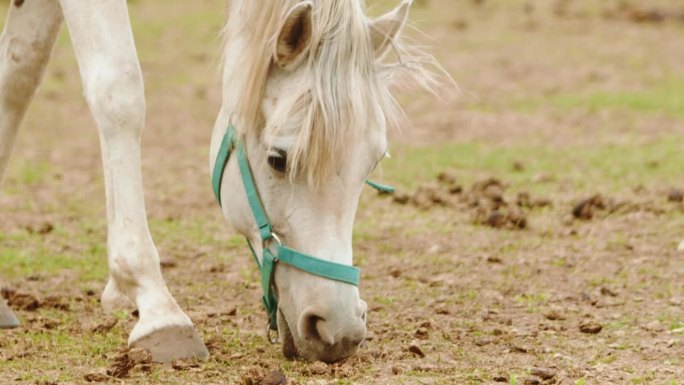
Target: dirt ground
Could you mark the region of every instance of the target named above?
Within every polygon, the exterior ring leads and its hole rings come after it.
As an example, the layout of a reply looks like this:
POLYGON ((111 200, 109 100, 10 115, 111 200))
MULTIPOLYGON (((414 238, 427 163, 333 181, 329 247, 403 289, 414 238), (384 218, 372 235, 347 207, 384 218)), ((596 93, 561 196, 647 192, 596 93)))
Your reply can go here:
MULTIPOLYGON (((0 333, 0 384, 76 384, 92 382, 131 384, 279 384, 351 384, 684 384, 684 254, 675 249, 684 236, 683 170, 684 160, 684 2, 679 0, 629 1, 415 0, 412 20, 426 35, 410 34, 437 57, 462 90, 439 98, 399 94, 408 116, 402 129, 391 132, 392 158, 384 162, 374 179, 398 186, 395 197, 364 191, 354 232, 355 262, 362 270, 361 295, 369 304, 367 346, 351 359, 331 365, 286 360, 264 337, 265 321, 256 269, 241 238, 229 229, 216 206, 209 185, 207 154, 211 128, 220 104, 219 31, 223 21, 224 0, 198 2, 137 0, 128 1, 146 83, 148 114, 143 146, 144 176, 151 231, 162 256, 163 271, 171 291, 196 324, 211 351, 210 360, 152 364, 142 351, 125 351, 126 338, 136 319, 132 309, 108 315, 101 310, 98 299, 106 281, 106 222, 98 136, 81 94, 80 80, 66 32, 61 36, 43 85, 22 128, 0 198, 0 287, 23 323, 21 328, 0 333)), ((393 2, 369 1, 376 15, 393 2)))

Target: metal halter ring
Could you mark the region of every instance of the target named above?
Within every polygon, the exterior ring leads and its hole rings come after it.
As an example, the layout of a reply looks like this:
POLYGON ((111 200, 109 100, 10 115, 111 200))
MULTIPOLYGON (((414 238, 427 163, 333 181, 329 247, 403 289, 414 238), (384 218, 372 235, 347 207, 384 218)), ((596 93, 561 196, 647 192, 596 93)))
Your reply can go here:
POLYGON ((272 231, 271 236, 276 242, 279 246, 282 246, 282 242, 275 232, 273 232, 272 231))
POLYGON ((278 246, 282 246, 283 244, 281 240, 275 232, 271 232, 270 236, 271 237, 264 240, 263 239, 262 248, 265 249, 266 249, 266 245, 268 241, 272 240, 275 241, 278 246))
POLYGON ((271 324, 270 320, 268 320, 266 326, 266 336, 268 341, 272 344, 277 344, 279 341, 279 332, 276 327, 276 329, 275 330, 271 329, 271 324))

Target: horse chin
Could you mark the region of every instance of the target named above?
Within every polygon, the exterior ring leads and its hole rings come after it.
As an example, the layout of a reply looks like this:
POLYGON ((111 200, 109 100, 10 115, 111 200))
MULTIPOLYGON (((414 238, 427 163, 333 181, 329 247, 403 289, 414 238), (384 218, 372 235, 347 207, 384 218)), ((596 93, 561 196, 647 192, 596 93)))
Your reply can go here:
POLYGON ((290 329, 285 317, 279 309, 277 319, 279 334, 280 339, 281 339, 283 355, 288 359, 294 360, 299 356, 298 351, 296 346, 290 329))

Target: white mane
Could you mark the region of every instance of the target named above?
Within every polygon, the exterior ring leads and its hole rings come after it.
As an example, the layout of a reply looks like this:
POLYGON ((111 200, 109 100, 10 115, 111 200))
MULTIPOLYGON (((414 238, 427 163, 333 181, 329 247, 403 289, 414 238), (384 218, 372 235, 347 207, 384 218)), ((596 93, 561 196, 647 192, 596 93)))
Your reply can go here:
POLYGON ((242 84, 231 85, 232 92, 240 96, 234 112, 239 119, 238 131, 242 136, 254 129, 266 141, 275 137, 282 121, 293 116, 301 117, 301 124, 294 145, 288 153, 291 177, 303 171, 309 182, 314 184, 336 169, 344 153, 344 148, 352 143, 360 131, 371 128, 396 125, 401 112, 389 90, 392 81, 398 72, 406 73, 423 85, 430 85, 432 78, 420 63, 434 63, 430 58, 426 61, 409 52, 419 52, 396 41, 392 43, 396 53, 401 56, 401 64, 387 65, 377 59, 371 42, 369 20, 365 15, 363 0, 340 1, 336 0, 318 0, 314 2, 314 10, 311 53, 303 64, 309 79, 290 100, 291 106, 283 116, 272 118, 266 128, 260 110, 272 61, 276 38, 287 12, 301 0, 278 0, 242 1, 232 0, 229 9, 229 18, 223 33, 226 46, 237 37, 245 41, 239 56, 242 84))

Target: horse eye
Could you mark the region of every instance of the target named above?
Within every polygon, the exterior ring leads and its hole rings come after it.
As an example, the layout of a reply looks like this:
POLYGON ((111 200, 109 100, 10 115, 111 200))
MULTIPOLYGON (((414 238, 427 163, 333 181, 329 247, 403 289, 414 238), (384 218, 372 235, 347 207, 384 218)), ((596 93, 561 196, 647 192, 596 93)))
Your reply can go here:
POLYGON ((272 149, 273 153, 269 154, 267 161, 268 161, 269 166, 278 172, 283 173, 287 170, 287 154, 284 150, 278 149, 272 149))

